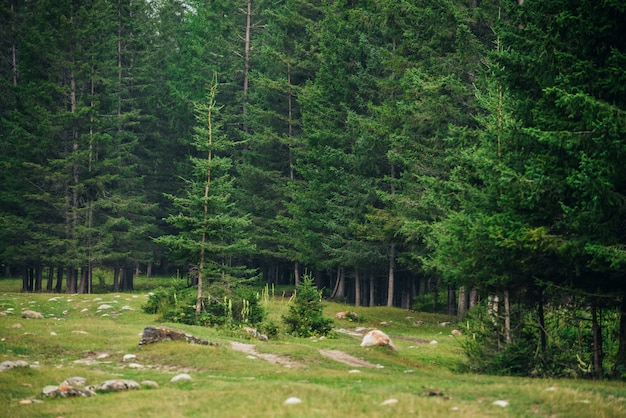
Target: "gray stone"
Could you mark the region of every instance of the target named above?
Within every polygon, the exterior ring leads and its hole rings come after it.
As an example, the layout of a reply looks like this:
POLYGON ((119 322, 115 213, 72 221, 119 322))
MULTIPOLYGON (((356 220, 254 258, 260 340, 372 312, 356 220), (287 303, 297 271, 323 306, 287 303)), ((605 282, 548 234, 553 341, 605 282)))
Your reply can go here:
POLYGON ((21 318, 38 319, 43 319, 44 317, 41 313, 31 310, 24 310, 21 315, 23 317, 21 318))

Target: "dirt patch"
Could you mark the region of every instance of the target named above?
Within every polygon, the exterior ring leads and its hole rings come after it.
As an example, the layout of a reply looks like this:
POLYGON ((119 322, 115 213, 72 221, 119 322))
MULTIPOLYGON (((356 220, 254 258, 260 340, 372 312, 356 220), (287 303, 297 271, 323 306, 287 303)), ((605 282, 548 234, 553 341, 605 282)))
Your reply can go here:
POLYGON ((286 367, 301 367, 305 365, 303 363, 291 360, 288 356, 275 354, 264 353, 260 353, 257 349, 255 345, 242 343, 231 341, 230 344, 232 349, 242 352, 246 353, 253 356, 264 360, 274 364, 282 365, 286 367))
POLYGON ((342 351, 338 350, 319 350, 319 353, 323 356, 345 364, 349 365, 353 367, 365 367, 376 368, 377 366, 367 361, 357 358, 342 351))

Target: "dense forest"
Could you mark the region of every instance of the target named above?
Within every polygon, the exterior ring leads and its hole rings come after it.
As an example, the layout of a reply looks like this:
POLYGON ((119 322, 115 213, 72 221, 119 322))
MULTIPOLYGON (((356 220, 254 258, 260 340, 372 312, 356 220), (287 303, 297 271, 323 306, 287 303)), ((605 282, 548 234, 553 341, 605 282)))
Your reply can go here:
POLYGON ((201 287, 251 280, 277 284, 297 284, 303 274, 311 274, 329 297, 362 306, 384 305, 411 308, 419 295, 443 295, 446 312, 462 317, 482 300, 495 338, 486 333, 483 342, 499 353, 508 349, 510 364, 533 370, 529 357, 539 358, 543 373, 552 364, 572 359, 587 376, 626 375, 626 119, 626 2, 615 0, 10 0, 0 4, 0 261, 5 276, 22 276, 24 291, 91 293, 95 270, 114 271, 114 291, 133 289, 134 274, 184 274, 201 287), (567 347, 569 358, 557 358, 567 347))

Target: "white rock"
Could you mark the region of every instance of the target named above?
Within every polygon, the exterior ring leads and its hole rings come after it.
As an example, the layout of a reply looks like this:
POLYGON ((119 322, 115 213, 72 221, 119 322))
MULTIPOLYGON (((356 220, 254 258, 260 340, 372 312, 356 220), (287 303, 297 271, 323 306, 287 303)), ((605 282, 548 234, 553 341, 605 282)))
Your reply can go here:
POLYGON ((101 305, 96 309, 100 310, 104 310, 111 309, 114 307, 112 306, 107 304, 103 304, 101 305))
POLYGON ((103 353, 99 354, 96 358, 97 359, 104 359, 109 357, 109 354, 107 353, 103 353))
POLYGON ((140 382, 140 384, 143 386, 154 388, 159 388, 159 384, 157 382, 150 380, 145 380, 140 382))
POLYGON ((85 313, 89 311, 87 310, 89 309, 85 308, 80 311, 81 313, 85 313))
POLYGON ((391 405, 399 403, 397 399, 391 398, 386 400, 381 403, 381 406, 387 405, 391 405))
POLYGON ((138 363, 129 363, 128 366, 130 368, 136 369, 140 369, 144 368, 144 366, 138 363))
POLYGON ((353 370, 349 370, 348 373, 352 374, 356 374, 361 373, 361 370, 355 369, 351 369, 353 370))
POLYGON ((284 401, 284 405, 293 405, 302 403, 302 400, 296 397, 290 397, 284 401))
POLYGON ((72 333, 75 334, 79 334, 84 335, 88 334, 88 332, 81 330, 73 330, 72 333))
POLYGON ((509 405, 509 401, 505 400, 497 400, 493 402, 492 405, 503 407, 507 407, 509 405))
POLYGON ((435 340, 433 340, 429 343, 432 345, 438 344, 439 343, 435 340))
POLYGON ((137 358, 135 354, 125 354, 123 357, 123 361, 126 362, 131 360, 135 360, 137 358))
POLYGON ((92 300, 94 301, 102 301, 103 299, 101 297, 97 297, 92 300))
POLYGON ((174 376, 170 381, 172 383, 184 380, 190 380, 192 379, 190 375, 185 373, 174 376))
POLYGON ((57 333, 53 331, 49 333, 51 334, 49 335, 53 336, 57 336, 57 333))
POLYGON ((134 310, 133 308, 127 305, 126 305, 122 307, 121 310, 134 310))

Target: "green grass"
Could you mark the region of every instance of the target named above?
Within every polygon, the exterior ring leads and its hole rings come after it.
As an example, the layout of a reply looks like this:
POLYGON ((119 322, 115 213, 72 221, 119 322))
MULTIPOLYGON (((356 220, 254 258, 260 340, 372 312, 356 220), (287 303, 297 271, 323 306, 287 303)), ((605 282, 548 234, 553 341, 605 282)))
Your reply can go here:
MULTIPOLYGON (((626 416, 626 384, 619 382, 534 379, 463 374, 457 372, 463 359, 458 339, 450 336, 451 327, 442 327, 437 324, 450 319, 442 315, 418 313, 384 307, 368 308, 329 303, 325 304, 325 315, 334 318, 336 312, 349 310, 357 312, 363 322, 334 321, 337 328, 378 327, 394 337, 397 353, 378 347, 359 347, 360 339, 336 332, 328 338, 301 339, 283 335, 266 343, 243 338, 239 331, 165 324, 218 343, 218 347, 193 345, 182 342, 165 342, 138 348, 139 335, 146 325, 156 325, 155 316, 144 314, 139 307, 147 300, 147 285, 132 293, 79 295, 18 293, 20 281, 1 279, 0 284, 0 312, 13 307, 13 314, 0 317, 0 360, 25 360, 35 367, 11 369, 0 374, 0 417, 98 417, 121 416, 152 417, 390 417, 406 416, 427 417, 619 417, 626 416), (121 393, 100 394, 93 398, 46 399, 41 403, 20 406, 19 400, 38 396, 44 386, 57 384, 70 376, 84 376, 91 385, 113 378, 157 381, 161 387, 121 393), (291 368, 273 364, 230 349, 230 340, 256 344, 258 352, 285 355, 302 366, 291 368), (355 368, 321 356, 319 349, 340 350, 384 368, 360 368, 361 373, 348 373, 355 368), (75 361, 106 351, 110 356, 93 366, 75 361), (44 313, 44 320, 20 318, 20 311, 27 308, 44 313), (122 360, 123 354, 137 354, 135 362, 145 366, 140 369, 129 368, 122 360), (170 384, 171 377, 180 372, 189 373, 194 380, 170 384), (283 400, 293 396, 301 398, 302 404, 285 406, 283 400), (97 312, 97 307, 105 303, 115 306, 114 310, 97 312), (511 404, 505 408, 491 404, 498 399, 508 400, 511 404), (408 338, 439 341, 435 344, 418 344, 408 338), (399 400, 395 405, 382 406, 381 402, 391 398, 399 400), (426 396, 428 391, 441 391, 445 396, 426 396), (425 322, 419 326, 413 325, 416 320, 425 322), (121 310, 124 305, 133 310, 121 310)), ((277 295, 267 301, 270 318, 280 325, 280 316, 287 311, 288 300, 277 295)))

